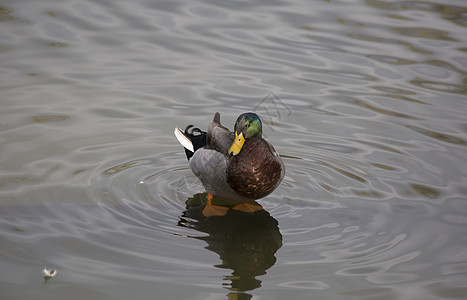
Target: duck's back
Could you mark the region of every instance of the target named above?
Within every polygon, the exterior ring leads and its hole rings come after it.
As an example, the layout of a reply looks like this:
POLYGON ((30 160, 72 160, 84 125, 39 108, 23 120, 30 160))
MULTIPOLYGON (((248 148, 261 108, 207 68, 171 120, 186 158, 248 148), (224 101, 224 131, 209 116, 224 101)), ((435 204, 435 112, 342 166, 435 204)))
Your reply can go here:
POLYGON ((207 148, 215 150, 227 156, 228 150, 234 139, 234 134, 228 129, 220 124, 220 115, 217 111, 213 119, 209 124, 207 134, 207 148))

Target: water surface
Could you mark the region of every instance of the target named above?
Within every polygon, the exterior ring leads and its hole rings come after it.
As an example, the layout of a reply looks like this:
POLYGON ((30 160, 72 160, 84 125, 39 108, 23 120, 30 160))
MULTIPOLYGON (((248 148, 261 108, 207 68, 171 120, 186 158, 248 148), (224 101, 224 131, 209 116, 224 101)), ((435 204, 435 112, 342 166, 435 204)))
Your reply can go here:
POLYGON ((459 299, 467 295, 467 120, 467 55, 467 7, 464 1, 247 1, 26 1, 0 2, 0 294, 2 299, 378 299, 459 299), (232 211, 224 218, 204 218, 200 213, 205 195, 202 186, 189 169, 182 149, 173 136, 173 128, 193 124, 205 128, 216 110, 221 112, 222 123, 231 128, 240 112, 255 111, 263 118, 265 135, 281 154, 288 170, 285 179, 275 192, 259 202, 266 210, 250 215, 232 211), (44 267, 57 269, 59 275, 44 283, 41 272, 44 267))

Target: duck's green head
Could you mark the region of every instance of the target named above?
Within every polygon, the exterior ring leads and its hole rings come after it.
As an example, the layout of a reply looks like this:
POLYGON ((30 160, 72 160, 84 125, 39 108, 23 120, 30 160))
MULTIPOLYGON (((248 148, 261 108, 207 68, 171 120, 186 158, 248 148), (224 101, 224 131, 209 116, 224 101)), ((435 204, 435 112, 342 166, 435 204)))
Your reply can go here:
POLYGON ((254 137, 259 139, 262 138, 262 124, 260 118, 255 113, 250 112, 242 114, 238 117, 234 127, 235 134, 235 138, 233 143, 228 151, 229 155, 235 155, 239 154, 241 150, 246 139, 254 137))

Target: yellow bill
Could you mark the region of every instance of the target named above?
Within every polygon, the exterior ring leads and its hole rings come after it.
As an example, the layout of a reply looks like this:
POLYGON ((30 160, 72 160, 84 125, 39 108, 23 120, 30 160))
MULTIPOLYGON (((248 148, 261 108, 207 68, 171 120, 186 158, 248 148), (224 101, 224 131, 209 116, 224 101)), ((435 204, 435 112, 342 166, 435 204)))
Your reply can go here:
POLYGON ((238 136, 237 132, 235 132, 235 138, 231 146, 228 151, 229 156, 230 155, 234 155, 234 156, 240 153, 241 150, 245 141, 242 131, 238 136))

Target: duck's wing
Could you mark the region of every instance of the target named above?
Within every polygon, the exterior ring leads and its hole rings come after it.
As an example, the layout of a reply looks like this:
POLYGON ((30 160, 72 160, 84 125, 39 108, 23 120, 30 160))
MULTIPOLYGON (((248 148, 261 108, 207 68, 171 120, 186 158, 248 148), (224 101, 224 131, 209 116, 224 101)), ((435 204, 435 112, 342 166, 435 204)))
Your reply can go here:
POLYGON ((215 150, 226 156, 231 145, 234 139, 234 134, 228 129, 220 124, 220 115, 217 111, 213 119, 209 124, 207 134, 207 145, 209 149, 215 150))

